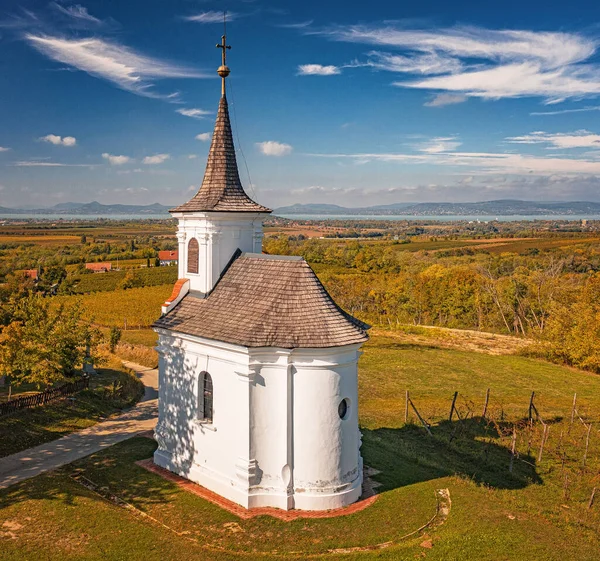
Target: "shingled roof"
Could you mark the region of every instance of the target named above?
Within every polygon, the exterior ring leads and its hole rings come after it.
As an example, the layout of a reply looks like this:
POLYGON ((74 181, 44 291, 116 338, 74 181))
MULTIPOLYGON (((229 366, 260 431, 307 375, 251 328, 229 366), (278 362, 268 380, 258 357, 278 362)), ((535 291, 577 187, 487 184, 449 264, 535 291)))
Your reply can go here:
POLYGON ((271 210, 253 201, 244 191, 239 177, 226 96, 222 95, 220 102, 205 173, 201 188, 191 200, 171 210, 170 212, 200 212, 207 211, 230 212, 252 212, 271 213, 271 210))
POLYGON ((306 261, 300 257, 276 256, 248 253, 243 253, 232 262, 208 297, 202 298, 189 294, 174 308, 155 323, 154 327, 249 347, 312 348, 334 347, 365 342, 368 337, 366 331, 369 326, 346 313, 336 305, 306 261))

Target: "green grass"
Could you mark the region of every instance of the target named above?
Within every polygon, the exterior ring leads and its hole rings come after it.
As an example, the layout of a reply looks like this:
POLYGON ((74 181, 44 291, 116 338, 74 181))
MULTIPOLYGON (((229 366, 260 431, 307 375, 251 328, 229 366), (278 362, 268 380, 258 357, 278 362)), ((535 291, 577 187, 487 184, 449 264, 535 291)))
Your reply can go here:
POLYGON ((515 355, 494 356, 481 353, 437 348, 433 340, 430 346, 405 343, 398 337, 377 336, 365 345, 359 372, 359 389, 361 396, 361 423, 369 428, 382 427, 398 427, 403 423, 405 390, 409 390, 412 399, 423 414, 434 421, 448 416, 453 392, 459 391, 458 406, 466 413, 467 403, 478 415, 482 411, 486 390, 490 388, 490 408, 497 413, 503 411, 506 418, 517 419, 526 416, 531 392, 536 391, 536 403, 542 416, 550 418, 570 415, 573 394, 577 392, 581 412, 593 415, 599 414, 600 380, 599 376, 533 359, 515 355))
POLYGON ((150 439, 135 438, 57 471, 0 491, 0 506, 4 527, 0 521, 0 540, 3 536, 2 560, 38 559, 41 550, 45 559, 220 560, 233 559, 302 559, 334 549, 371 546, 390 541, 391 547, 375 551, 338 554, 333 558, 346 561, 368 559, 404 560, 426 557, 431 560, 594 560, 599 557, 600 501, 589 510, 586 505, 600 469, 600 436, 593 430, 586 469, 581 466, 585 428, 578 422, 571 428, 568 420, 573 392, 577 390, 583 414, 593 420, 598 418, 600 377, 518 356, 496 356, 464 351, 409 344, 397 336, 377 335, 367 344, 360 365, 360 406, 364 464, 379 470, 380 496, 373 506, 351 516, 328 519, 285 522, 264 516, 244 521, 134 464, 152 455, 155 445, 150 439), (536 458, 541 439, 540 425, 518 427, 514 472, 509 472, 512 423, 525 415, 531 390, 537 390, 539 411, 550 424, 550 432, 541 463, 536 458), (450 516, 444 524, 407 539, 399 539, 427 522, 435 512, 434 489, 449 488, 452 504, 450 516), (73 481, 68 475, 78 473, 128 502, 150 518, 116 506, 73 481), (409 388, 418 408, 433 424, 431 438, 413 417, 407 425, 403 423, 405 389, 409 388), (447 421, 452 394, 457 389, 466 399, 458 404, 464 418, 470 406, 475 418, 447 421), (490 412, 496 423, 485 423, 478 418, 487 387, 493 392, 490 412))
POLYGON ((89 427, 139 400, 143 392, 143 386, 134 374, 122 368, 118 361, 113 361, 105 368, 99 368, 96 375, 92 378, 89 389, 41 407, 23 410, 15 414, 0 418, 0 458, 61 437, 73 432, 89 427), (114 382, 123 390, 114 395, 111 390, 114 382))

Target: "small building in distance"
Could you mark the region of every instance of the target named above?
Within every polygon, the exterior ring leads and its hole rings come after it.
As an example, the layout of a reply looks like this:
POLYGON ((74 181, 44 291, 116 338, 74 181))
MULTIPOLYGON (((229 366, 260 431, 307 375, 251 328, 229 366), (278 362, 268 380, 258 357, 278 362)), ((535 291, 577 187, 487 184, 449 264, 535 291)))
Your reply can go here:
POLYGON ((178 265, 178 250, 165 250, 163 251, 159 251, 158 254, 160 266, 178 265))
POLYGON ((24 273, 25 278, 27 278, 31 279, 34 281, 40 280, 39 279, 38 269, 30 269, 29 270, 25 270, 24 273))
POLYGON ((86 269, 90 270, 94 273, 104 273, 108 272, 112 270, 112 264, 109 262, 100 262, 98 263, 86 263, 85 265, 86 269))

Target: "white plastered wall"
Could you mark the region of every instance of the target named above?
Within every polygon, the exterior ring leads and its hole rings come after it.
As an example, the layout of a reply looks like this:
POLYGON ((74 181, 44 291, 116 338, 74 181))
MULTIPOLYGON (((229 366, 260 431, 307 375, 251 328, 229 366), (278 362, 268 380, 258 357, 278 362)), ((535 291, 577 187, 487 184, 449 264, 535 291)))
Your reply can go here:
POLYGON ((285 509, 322 510, 341 507, 356 501, 361 494, 362 472, 357 410, 357 364, 359 344, 333 349, 252 349, 159 330, 159 420, 156 431, 159 447, 154 457, 157 464, 200 484, 247 508, 269 506, 285 509), (202 371, 208 371, 212 376, 214 392, 214 414, 212 425, 199 422, 198 380, 202 371), (346 419, 339 419, 338 403, 345 398, 349 400, 350 407, 346 419))
POLYGON ((178 274, 180 278, 190 278, 190 290, 206 294, 212 289, 237 248, 244 252, 262 252, 262 222, 268 215, 263 213, 235 212, 187 212, 185 213, 172 213, 172 217, 178 219, 178 227, 177 236, 179 247, 178 274), (198 241, 199 247, 198 274, 188 273, 187 269, 188 257, 188 244, 193 237, 198 241))

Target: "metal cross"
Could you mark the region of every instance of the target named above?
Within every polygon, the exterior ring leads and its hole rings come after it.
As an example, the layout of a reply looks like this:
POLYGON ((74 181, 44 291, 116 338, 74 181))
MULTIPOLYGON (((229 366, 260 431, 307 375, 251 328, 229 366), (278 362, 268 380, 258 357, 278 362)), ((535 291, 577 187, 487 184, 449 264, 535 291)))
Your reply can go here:
POLYGON ((216 47, 222 49, 222 65, 226 67, 226 49, 231 49, 231 46, 226 44, 226 35, 224 35, 223 34, 221 43, 216 45, 216 47))

